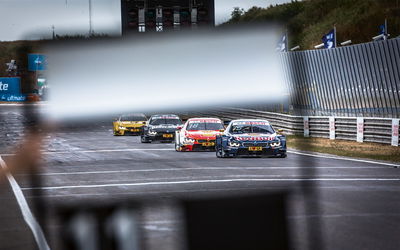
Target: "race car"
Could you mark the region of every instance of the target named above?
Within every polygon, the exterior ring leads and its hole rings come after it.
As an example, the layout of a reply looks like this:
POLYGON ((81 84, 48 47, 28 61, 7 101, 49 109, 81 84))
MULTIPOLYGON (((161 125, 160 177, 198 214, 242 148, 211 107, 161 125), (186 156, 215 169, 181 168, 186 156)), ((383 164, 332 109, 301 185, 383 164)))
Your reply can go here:
POLYGON ((234 120, 230 122, 223 134, 217 136, 216 141, 216 157, 221 158, 243 156, 275 156, 285 158, 286 156, 286 136, 277 133, 267 120, 256 120, 234 120))
POLYGON ((182 126, 182 122, 180 118, 176 115, 170 114, 164 115, 152 115, 146 124, 143 130, 143 134, 141 136, 141 143, 150 143, 154 141, 169 142, 173 142, 175 138, 175 132, 178 126, 182 126))
POLYGON ((220 134, 224 131, 224 127, 223 123, 220 119, 216 118, 192 118, 187 120, 187 121, 182 128, 178 127, 175 138, 175 147, 176 151, 215 151, 215 140, 216 136, 220 134))
POLYGON ((120 135, 125 135, 129 134, 138 135, 142 134, 143 128, 145 126, 147 119, 145 115, 140 113, 138 114, 134 114, 122 115, 117 119, 113 122, 113 133, 115 136, 120 135))

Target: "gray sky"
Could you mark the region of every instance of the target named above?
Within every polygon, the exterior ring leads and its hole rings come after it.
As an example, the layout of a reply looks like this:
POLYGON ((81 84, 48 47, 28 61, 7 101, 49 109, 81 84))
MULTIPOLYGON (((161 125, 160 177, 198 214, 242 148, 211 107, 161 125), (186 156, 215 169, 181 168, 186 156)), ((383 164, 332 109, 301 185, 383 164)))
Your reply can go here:
MULTIPOLYGON (((83 34, 87 33, 89 29, 88 6, 88 1, 82 0, 0 0, 0 41, 18 40, 25 39, 38 39, 51 37, 52 31, 51 26, 54 25, 57 34, 83 34)), ((92 0, 92 22, 93 30, 97 33, 120 34, 120 0, 92 0)), ((267 7, 271 4, 289 2, 289 0, 215 0, 215 11, 217 24, 228 20, 233 7, 239 7, 247 9, 253 6, 267 7)))

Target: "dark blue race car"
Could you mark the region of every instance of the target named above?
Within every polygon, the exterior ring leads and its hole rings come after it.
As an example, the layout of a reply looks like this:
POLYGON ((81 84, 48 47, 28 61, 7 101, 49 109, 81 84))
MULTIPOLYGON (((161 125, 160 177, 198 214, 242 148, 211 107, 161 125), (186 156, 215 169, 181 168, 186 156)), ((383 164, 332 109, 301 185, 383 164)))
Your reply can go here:
POLYGON ((150 143, 155 141, 166 142, 173 142, 175 139, 175 132, 178 127, 182 125, 182 121, 177 115, 171 114, 163 114, 159 115, 152 115, 145 125, 143 129, 143 133, 141 136, 141 143, 150 143))
POLYGON ((267 156, 286 157, 286 137, 283 135, 277 134, 268 121, 264 120, 232 120, 229 124, 224 133, 216 137, 216 156, 219 158, 243 156, 267 156))

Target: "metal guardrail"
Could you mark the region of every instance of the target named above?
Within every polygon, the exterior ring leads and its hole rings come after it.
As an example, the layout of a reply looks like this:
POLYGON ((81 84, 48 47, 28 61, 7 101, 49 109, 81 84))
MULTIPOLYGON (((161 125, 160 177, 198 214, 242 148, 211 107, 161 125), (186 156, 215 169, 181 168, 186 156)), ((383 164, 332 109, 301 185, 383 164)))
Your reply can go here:
POLYGON ((281 129, 288 134, 301 134, 306 136, 324 138, 348 140, 363 142, 371 142, 387 144, 391 144, 398 147, 399 123, 399 119, 383 118, 363 118, 363 123, 359 124, 357 117, 340 117, 318 116, 296 116, 284 114, 240 108, 219 108, 201 112, 189 112, 181 115, 183 119, 194 117, 218 117, 223 120, 227 121, 235 119, 252 119, 256 118, 268 120, 276 129, 281 129), (304 121, 308 119, 308 123, 304 121))

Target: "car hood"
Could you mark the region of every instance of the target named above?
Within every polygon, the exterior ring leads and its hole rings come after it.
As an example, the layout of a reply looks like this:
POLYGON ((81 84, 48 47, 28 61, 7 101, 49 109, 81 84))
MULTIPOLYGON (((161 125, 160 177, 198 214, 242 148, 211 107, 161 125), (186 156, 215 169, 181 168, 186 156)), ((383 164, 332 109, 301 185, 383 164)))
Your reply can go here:
POLYGON ((199 131, 186 131, 186 136, 187 136, 194 139, 202 139, 211 140, 215 140, 216 136, 217 135, 221 134, 221 132, 217 130, 218 131, 210 130, 201 130, 199 131))
POLYGON ((239 141, 273 141, 277 139, 276 136, 277 136, 276 133, 272 134, 254 133, 248 133, 244 134, 236 135, 231 135, 233 138, 239 141))

